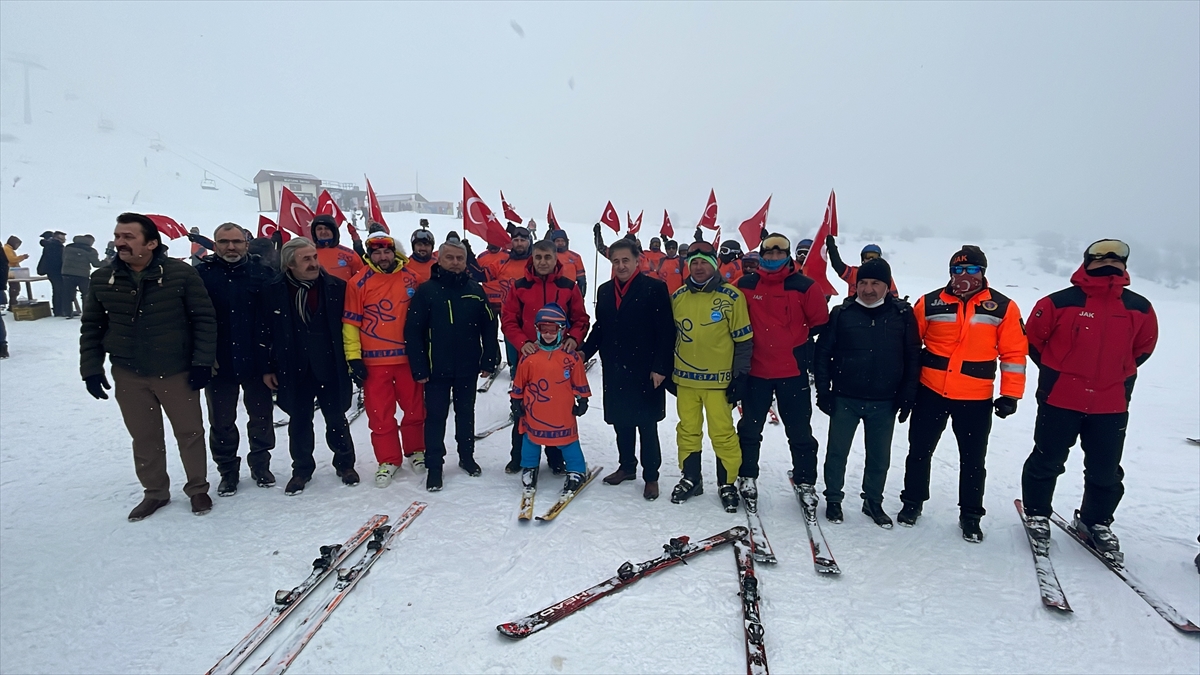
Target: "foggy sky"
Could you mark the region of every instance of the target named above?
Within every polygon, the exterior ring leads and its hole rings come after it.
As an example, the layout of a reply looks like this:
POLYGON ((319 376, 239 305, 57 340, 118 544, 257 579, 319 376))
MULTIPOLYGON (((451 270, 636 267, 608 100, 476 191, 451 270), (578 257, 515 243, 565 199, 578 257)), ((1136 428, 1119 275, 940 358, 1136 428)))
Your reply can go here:
POLYGON ((458 200, 464 175, 497 210, 499 188, 525 215, 542 219, 549 200, 562 220, 592 223, 610 198, 620 212, 646 210, 647 229, 657 230, 664 207, 676 215, 676 233, 694 225, 713 187, 727 228, 748 217, 773 193, 771 223, 806 227, 819 222, 829 190, 837 189, 842 226, 881 232, 917 227, 937 233, 1003 234, 1054 229, 1109 235, 1200 237, 1200 10, 1199 3, 631 4, 22 3, 0 2, 0 51, 36 54, 49 70, 34 76, 34 96, 60 97, 68 89, 118 121, 159 132, 250 178, 260 168, 308 172, 333 180, 361 182, 365 171, 380 193, 411 191, 416 171, 426 198, 458 200))

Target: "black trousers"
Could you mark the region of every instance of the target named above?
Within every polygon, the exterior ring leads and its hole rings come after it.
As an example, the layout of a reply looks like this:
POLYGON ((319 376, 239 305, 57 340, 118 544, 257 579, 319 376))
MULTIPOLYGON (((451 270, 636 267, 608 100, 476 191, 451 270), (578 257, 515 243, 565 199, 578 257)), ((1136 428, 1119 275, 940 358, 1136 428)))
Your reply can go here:
POLYGON ((635 474, 638 466, 638 456, 636 450, 638 435, 641 439, 641 460, 643 481, 654 482, 658 480, 662 459, 657 422, 647 422, 639 425, 614 425, 620 468, 630 474, 635 474))
POLYGON ((1123 482, 1124 472, 1120 465, 1128 420, 1128 412, 1105 414, 1088 414, 1039 403, 1034 433, 1034 449, 1024 465, 1022 476, 1022 496, 1025 512, 1032 516, 1049 516, 1057 479, 1064 471, 1070 449, 1079 439, 1084 455, 1084 491, 1079 518, 1087 525, 1111 525, 1114 513, 1124 493, 1123 482))
POLYGON ((425 383, 424 392, 426 412, 424 427, 425 459, 428 470, 440 470, 443 466, 446 453, 445 436, 447 421, 452 399, 454 409, 457 450, 460 457, 472 457, 474 451, 475 411, 477 375, 468 377, 452 378, 431 378, 425 383))
POLYGON ((292 460, 293 475, 310 480, 317 466, 314 459, 315 436, 313 426, 314 409, 310 402, 315 398, 324 418, 326 429, 326 441, 334 455, 332 463, 335 469, 342 470, 354 467, 355 453, 348 422, 340 405, 336 382, 326 383, 318 382, 309 374, 298 379, 294 400, 295 404, 288 424, 289 438, 289 449, 292 460))
POLYGON ((89 277, 84 276, 62 275, 60 284, 62 291, 62 301, 63 316, 70 316, 73 311, 73 307, 76 300, 76 293, 78 293, 78 300, 80 308, 82 309, 82 304, 87 294, 90 283, 89 277))
POLYGON ((70 317, 71 313, 71 305, 66 293, 66 285, 60 271, 55 273, 47 273, 46 275, 52 286, 52 298, 51 302, 52 314, 55 317, 70 317))
POLYGON ((920 504, 929 499, 929 487, 932 455, 949 419, 958 444, 960 465, 958 506, 962 515, 982 516, 986 514, 983 504, 984 489, 986 477, 985 460, 992 421, 992 400, 955 400, 944 397, 922 385, 918 392, 910 420, 908 453, 901 501, 920 504))
POLYGON ((812 405, 808 374, 804 373, 797 377, 777 379, 750 378, 745 399, 742 403, 742 416, 737 425, 737 429, 742 455, 739 477, 758 478, 762 431, 773 399, 778 400, 778 413, 784 425, 792 459, 793 480, 797 484, 815 484, 817 479, 817 465, 818 443, 812 433, 811 425, 812 405))
POLYGON ((240 392, 248 416, 247 429, 249 444, 247 463, 252 472, 270 467, 270 450, 275 447, 275 437, 273 423, 273 404, 270 390, 258 376, 252 376, 242 381, 215 377, 205 389, 209 418, 209 442, 211 454, 221 476, 239 473, 241 461, 237 454, 240 443, 239 432, 237 426, 237 406, 240 392))
MULTIPOLYGON (((510 458, 513 462, 520 463, 523 443, 523 434, 519 433, 519 424, 513 424, 511 437, 512 441, 512 447, 510 458)), ((564 462, 561 450, 558 446, 544 446, 544 450, 547 462, 552 467, 560 467, 564 466, 564 462)))

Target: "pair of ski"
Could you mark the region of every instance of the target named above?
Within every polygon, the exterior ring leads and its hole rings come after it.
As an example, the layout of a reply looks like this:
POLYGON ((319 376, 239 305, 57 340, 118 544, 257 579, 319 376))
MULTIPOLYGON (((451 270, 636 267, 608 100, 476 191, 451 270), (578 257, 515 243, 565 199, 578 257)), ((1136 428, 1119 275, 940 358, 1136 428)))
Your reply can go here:
MULTIPOLYGON (((482 440, 495 433, 512 425, 514 420, 509 415, 509 417, 481 430, 476 431, 474 438, 477 441, 482 440)), ((477 390, 478 393, 486 393, 490 388, 496 379, 500 370, 498 367, 488 379, 481 378, 477 390)), ((594 357, 585 362, 585 372, 590 371, 592 367, 596 364, 598 358, 594 357)))
MULTIPOLYGON (((1082 533, 1056 513, 1052 512, 1050 520, 1098 559, 1111 571, 1141 597, 1165 620, 1182 633, 1200 634, 1200 628, 1160 598, 1135 577, 1122 565, 1107 557, 1091 545, 1082 533)), ((1021 499, 1017 499, 1014 503, 1026 532, 1033 557, 1042 602, 1047 607, 1066 613, 1072 611, 1055 573, 1048 550, 1040 550, 1034 535, 1030 530, 1021 499)))
MULTIPOLYGON (((569 492, 561 492, 558 498, 548 511, 544 514, 536 517, 536 520, 544 522, 553 520, 562 512, 571 501, 599 475, 604 467, 597 466, 588 470, 583 481, 577 490, 569 492)), ((518 516, 518 521, 527 522, 533 518, 534 502, 536 491, 536 486, 528 486, 523 488, 518 516)))
MULTIPOLYGON (((820 574, 837 575, 842 572, 829 550, 820 527, 816 512, 817 502, 815 491, 808 494, 793 482, 789 471, 789 481, 799 501, 803 516, 816 571, 820 574)), ((752 555, 756 562, 775 564, 777 559, 767 538, 758 511, 757 498, 747 499, 743 493, 743 502, 746 512, 750 540, 753 546, 752 555)))
POLYGON ((316 606, 297 623, 293 633, 253 672, 258 673, 283 673, 291 664, 341 602, 354 588, 375 562, 397 537, 426 507, 427 503, 415 502, 389 526, 387 515, 374 515, 344 543, 320 547, 321 556, 314 561, 312 571, 307 578, 291 590, 277 590, 274 603, 260 622, 208 671, 205 675, 227 675, 235 672, 292 612, 328 577, 336 571, 337 580, 324 602, 316 606), (366 541, 367 549, 353 566, 342 570, 338 568, 366 541))

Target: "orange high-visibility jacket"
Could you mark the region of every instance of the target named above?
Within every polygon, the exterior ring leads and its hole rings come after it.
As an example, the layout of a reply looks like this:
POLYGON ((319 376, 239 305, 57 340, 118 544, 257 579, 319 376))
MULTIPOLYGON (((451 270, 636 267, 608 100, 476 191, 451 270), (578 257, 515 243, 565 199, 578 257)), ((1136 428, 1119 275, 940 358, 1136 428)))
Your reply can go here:
POLYGON ((1019 309, 1014 301, 995 290, 985 288, 964 302, 944 289, 933 291, 921 297, 913 308, 923 343, 920 382, 941 396, 956 400, 984 400, 993 398, 998 358, 1000 375, 1000 395, 1021 399, 1025 386, 1028 345, 1019 309))

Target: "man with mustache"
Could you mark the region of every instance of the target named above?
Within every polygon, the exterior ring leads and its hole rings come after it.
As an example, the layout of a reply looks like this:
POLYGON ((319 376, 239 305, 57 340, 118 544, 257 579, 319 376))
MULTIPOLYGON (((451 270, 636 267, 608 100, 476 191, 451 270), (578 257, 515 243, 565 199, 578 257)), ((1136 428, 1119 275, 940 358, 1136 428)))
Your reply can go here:
POLYGON ((113 235, 118 258, 92 273, 81 316, 80 371, 88 392, 96 399, 107 399, 110 386, 104 372, 105 355, 110 359, 117 403, 132 440, 135 468, 146 495, 128 515, 130 521, 143 520, 170 502, 170 490, 162 416, 166 412, 177 441, 186 477, 184 492, 190 499, 192 512, 200 516, 211 510, 199 391, 211 380, 217 335, 214 309, 200 277, 190 265, 169 257, 156 225, 145 215, 124 212, 118 216, 113 235))

